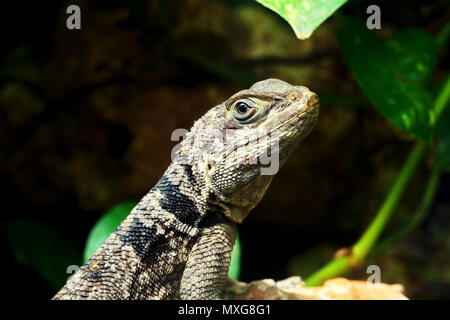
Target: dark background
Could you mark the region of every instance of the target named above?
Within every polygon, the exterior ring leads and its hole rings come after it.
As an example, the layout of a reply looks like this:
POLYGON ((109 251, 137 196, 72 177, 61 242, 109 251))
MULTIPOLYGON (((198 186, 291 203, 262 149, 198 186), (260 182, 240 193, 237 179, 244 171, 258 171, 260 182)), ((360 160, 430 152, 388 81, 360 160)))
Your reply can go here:
MULTIPOLYGON (((170 163, 171 133, 176 128, 189 128, 200 116, 238 90, 249 87, 253 82, 271 77, 307 86, 321 98, 321 113, 317 127, 295 152, 274 180, 264 199, 239 228, 242 245, 242 281, 266 278, 282 279, 291 275, 307 276, 331 259, 336 249, 353 245, 373 217, 412 146, 412 139, 396 129, 376 111, 362 93, 341 55, 334 32, 338 22, 334 15, 317 29, 310 39, 300 42, 286 22, 273 12, 253 1, 200 0, 164 1, 104 1, 9 2, 2 5, 0 16, 1 43, 0 62, 0 172, 1 194, 2 266, 11 298, 50 299, 57 288, 31 266, 24 264, 8 236, 15 221, 29 221, 44 226, 57 235, 52 247, 39 248, 40 238, 31 238, 32 245, 58 258, 73 250, 68 264, 79 264, 88 233, 100 216, 115 204, 140 198, 153 186, 170 163), (82 30, 67 30, 65 10, 69 4, 79 4, 82 14, 82 30)), ((424 222, 410 235, 369 259, 348 277, 365 280, 367 264, 380 264, 383 282, 404 284, 406 296, 413 298, 450 298, 450 175, 443 175, 433 205, 424 222)), ((382 11, 382 37, 406 28, 418 28, 435 35, 449 19, 448 1, 377 1, 382 11)), ((407 222, 421 197, 429 168, 424 160, 384 234, 392 233, 407 222)), ((373 2, 351 1, 337 12, 367 19, 365 8, 373 2)), ((441 56, 434 76, 438 81, 448 70, 448 57, 441 56)))

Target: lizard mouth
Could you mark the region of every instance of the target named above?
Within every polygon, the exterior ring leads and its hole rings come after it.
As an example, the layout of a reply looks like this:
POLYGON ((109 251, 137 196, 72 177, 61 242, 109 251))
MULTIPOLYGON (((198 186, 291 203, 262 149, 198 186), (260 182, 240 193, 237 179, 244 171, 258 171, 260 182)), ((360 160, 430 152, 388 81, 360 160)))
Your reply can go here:
POLYGON ((306 101, 306 103, 305 105, 301 104, 295 108, 298 110, 300 114, 309 110, 310 109, 315 107, 319 103, 319 99, 318 97, 315 93, 311 92, 310 92, 309 96, 306 101))

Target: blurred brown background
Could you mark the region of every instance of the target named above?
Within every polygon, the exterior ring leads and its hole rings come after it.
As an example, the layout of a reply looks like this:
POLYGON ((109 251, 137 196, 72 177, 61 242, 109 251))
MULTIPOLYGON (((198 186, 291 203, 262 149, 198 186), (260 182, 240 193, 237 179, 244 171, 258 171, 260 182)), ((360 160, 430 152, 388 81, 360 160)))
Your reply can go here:
MULTIPOLYGON (((242 281, 266 278, 282 279, 291 275, 307 276, 332 258, 337 249, 353 244, 373 217, 411 147, 411 140, 390 125, 366 100, 341 55, 334 33, 338 20, 333 16, 317 29, 309 40, 299 41, 288 24, 273 12, 251 0, 116 1, 106 1, 11 2, 1 10, 0 26, 2 31, 0 90, 0 173, 2 205, 1 230, 16 219, 31 218, 47 225, 59 233, 81 253, 90 229, 103 212, 119 202, 139 199, 156 183, 170 162, 170 151, 176 143, 169 140, 175 128, 189 128, 197 118, 238 90, 249 87, 253 82, 271 77, 307 86, 321 98, 321 113, 318 126, 296 151, 276 177, 262 202, 239 228, 242 244, 242 281), (82 30, 66 29, 66 7, 71 4, 79 4, 82 15, 82 30)), ((450 298, 450 218, 449 175, 442 178, 435 202, 424 223, 405 239, 370 259, 350 276, 359 279, 367 278, 366 267, 371 264, 380 264, 383 282, 404 284, 408 298, 450 298)), ((414 27, 434 33, 450 18, 441 1, 379 2, 382 9, 383 34, 389 35, 397 30, 414 27)), ((2 232, 6 255, 1 266, 11 275, 11 296, 49 299, 55 290, 33 270, 18 263, 2 232)), ((428 170, 424 162, 390 223, 386 235, 405 224, 418 204, 428 170)), ((366 18, 367 1, 351 1, 338 12, 366 18)), ((437 75, 448 69, 448 60, 440 59, 437 75)))

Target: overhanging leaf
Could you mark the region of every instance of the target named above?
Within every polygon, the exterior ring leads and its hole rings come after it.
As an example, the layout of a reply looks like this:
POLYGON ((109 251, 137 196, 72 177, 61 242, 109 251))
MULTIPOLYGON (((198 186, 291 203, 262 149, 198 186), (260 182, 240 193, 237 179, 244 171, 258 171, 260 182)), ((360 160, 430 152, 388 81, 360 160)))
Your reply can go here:
POLYGON ((314 30, 321 24, 341 6, 349 0, 255 0, 270 9, 274 11, 286 20, 291 26, 299 39, 305 39, 309 38, 314 30))
POLYGON ((436 115, 432 103, 432 97, 428 88, 431 75, 437 60, 439 45, 435 38, 419 30, 410 30, 398 33, 394 36, 386 40, 380 39, 361 22, 353 18, 343 17, 337 35, 342 52, 356 79, 364 92, 380 112, 395 125, 413 136, 426 142, 430 141, 431 136, 436 119, 436 115))

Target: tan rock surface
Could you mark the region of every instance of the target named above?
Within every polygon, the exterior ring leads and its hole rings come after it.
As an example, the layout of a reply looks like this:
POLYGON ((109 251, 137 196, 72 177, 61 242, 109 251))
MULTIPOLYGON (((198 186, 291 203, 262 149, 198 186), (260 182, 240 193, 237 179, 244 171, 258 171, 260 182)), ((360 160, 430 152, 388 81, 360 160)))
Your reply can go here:
POLYGON ((300 277, 291 277, 277 282, 272 279, 267 279, 259 280, 248 283, 240 282, 229 279, 225 292, 225 299, 246 300, 409 300, 403 293, 403 286, 400 284, 389 284, 381 283, 375 284, 357 280, 351 280, 344 278, 337 278, 326 281, 322 286, 316 287, 306 287, 300 277))

